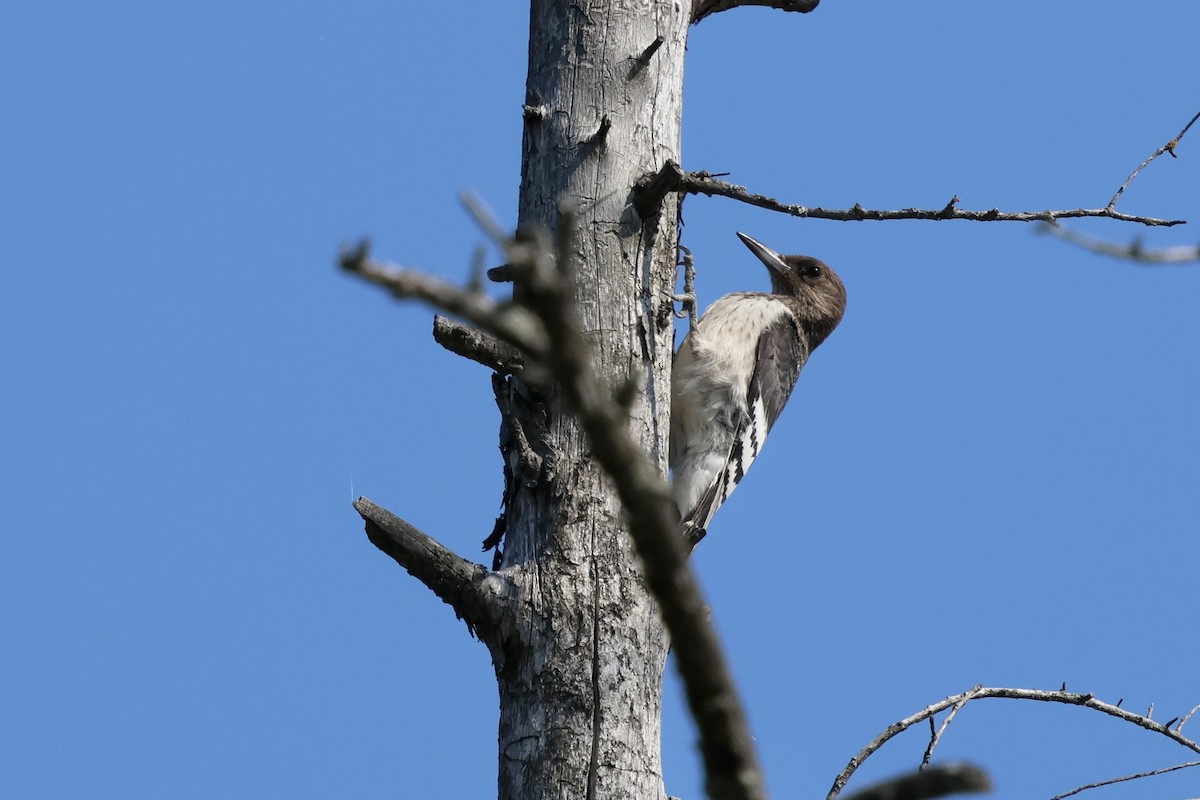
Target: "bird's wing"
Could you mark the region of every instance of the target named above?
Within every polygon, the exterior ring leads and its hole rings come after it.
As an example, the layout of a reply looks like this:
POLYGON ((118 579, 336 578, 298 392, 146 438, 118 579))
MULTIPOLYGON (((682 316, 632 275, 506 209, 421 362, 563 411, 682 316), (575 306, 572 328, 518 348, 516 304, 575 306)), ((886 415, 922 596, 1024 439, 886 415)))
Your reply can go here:
POLYGON ((748 384, 746 411, 735 427, 729 454, 720 470, 684 522, 703 535, 716 512, 734 490, 760 452, 767 434, 779 416, 793 389, 808 355, 806 341, 799 332, 795 319, 789 314, 778 319, 764 330, 757 343, 755 365, 748 384))

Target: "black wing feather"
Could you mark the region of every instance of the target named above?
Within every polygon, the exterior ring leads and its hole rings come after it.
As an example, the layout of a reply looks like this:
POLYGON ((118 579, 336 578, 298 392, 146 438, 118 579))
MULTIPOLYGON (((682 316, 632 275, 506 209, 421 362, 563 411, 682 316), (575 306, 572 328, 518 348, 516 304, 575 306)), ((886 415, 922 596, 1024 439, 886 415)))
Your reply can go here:
POLYGON ((810 351, 795 319, 790 313, 765 329, 758 340, 755 367, 748 385, 746 409, 735 429, 729 455, 722 471, 701 497, 686 521, 696 532, 697 542, 717 511, 743 477, 761 450, 767 434, 778 418, 792 391, 810 351))
MULTIPOLYGON (((771 326, 760 336, 757 349, 756 368, 750 380, 748 395, 748 407, 752 408, 756 398, 761 397, 766 414, 767 430, 773 427, 794 388, 801 370, 809 354, 806 342, 794 318, 788 315, 771 326)), ((760 449, 762 441, 756 443, 760 449)))

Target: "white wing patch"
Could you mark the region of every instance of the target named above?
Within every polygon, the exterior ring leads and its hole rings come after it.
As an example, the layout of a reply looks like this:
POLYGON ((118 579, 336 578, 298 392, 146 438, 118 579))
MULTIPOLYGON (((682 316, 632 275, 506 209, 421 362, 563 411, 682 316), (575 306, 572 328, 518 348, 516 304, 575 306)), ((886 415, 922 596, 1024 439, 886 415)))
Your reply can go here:
POLYGON ((744 475, 752 462, 759 454, 769 429, 769 424, 765 404, 761 395, 753 399, 749 423, 743 431, 743 435, 747 437, 747 442, 743 449, 742 468, 740 472, 744 475))

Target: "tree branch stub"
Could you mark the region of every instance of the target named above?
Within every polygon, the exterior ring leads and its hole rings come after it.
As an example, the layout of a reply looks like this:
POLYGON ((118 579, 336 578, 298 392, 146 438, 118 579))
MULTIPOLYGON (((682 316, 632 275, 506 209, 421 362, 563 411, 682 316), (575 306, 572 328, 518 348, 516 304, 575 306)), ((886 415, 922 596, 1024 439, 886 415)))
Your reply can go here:
POLYGON ((693 24, 710 15, 741 6, 764 6, 787 12, 809 13, 819 5, 820 0, 693 0, 692 7, 692 20, 693 24))
POLYGON ((487 588, 488 570, 457 555, 433 538, 365 497, 360 497, 353 505, 365 521, 367 535, 373 544, 388 555, 453 609, 457 617, 466 623, 471 633, 487 641, 504 610, 497 593, 487 588))
POLYGON ((675 191, 685 176, 678 163, 672 160, 667 160, 659 171, 646 179, 635 188, 634 199, 634 208, 640 218, 644 220, 656 214, 667 194, 675 191))
POLYGON ((524 354, 515 347, 471 326, 447 318, 441 315, 434 315, 432 336, 436 342, 448 351, 485 366, 502 375, 520 375, 528 384, 543 385, 549 379, 542 370, 530 365, 524 354))

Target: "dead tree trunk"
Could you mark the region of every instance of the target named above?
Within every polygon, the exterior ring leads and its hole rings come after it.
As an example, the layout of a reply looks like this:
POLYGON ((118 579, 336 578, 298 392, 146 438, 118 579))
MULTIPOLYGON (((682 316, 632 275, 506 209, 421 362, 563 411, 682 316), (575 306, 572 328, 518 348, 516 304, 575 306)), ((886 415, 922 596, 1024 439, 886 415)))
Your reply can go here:
MULTIPOLYGON (((617 497, 589 453, 589 443, 557 392, 542 396, 512 377, 497 390, 503 412, 502 447, 511 472, 501 573, 510 579, 514 613, 493 653, 500 692, 499 798, 661 798, 660 716, 666 636, 626 536, 617 497)), ((675 278, 676 210, 672 201, 649 220, 640 220, 631 205, 633 187, 642 176, 679 157, 683 62, 690 8, 672 0, 632 3, 609 0, 533 0, 518 225, 555 230, 563 202, 576 209, 574 266, 577 304, 585 336, 593 346, 597 374, 617 385, 630 380, 636 389, 630 412, 630 430, 666 471, 672 337, 671 296, 675 278)))

